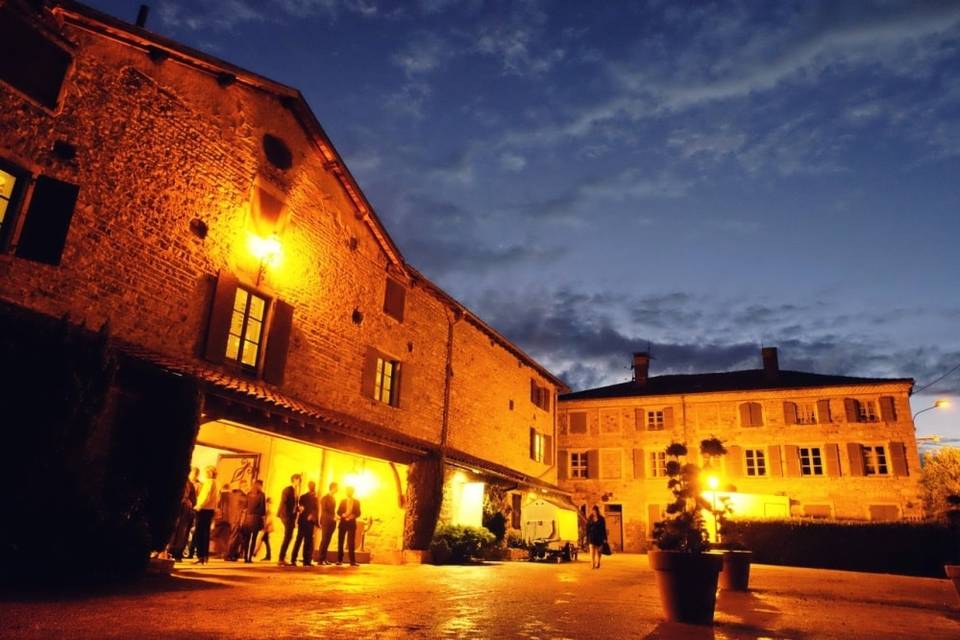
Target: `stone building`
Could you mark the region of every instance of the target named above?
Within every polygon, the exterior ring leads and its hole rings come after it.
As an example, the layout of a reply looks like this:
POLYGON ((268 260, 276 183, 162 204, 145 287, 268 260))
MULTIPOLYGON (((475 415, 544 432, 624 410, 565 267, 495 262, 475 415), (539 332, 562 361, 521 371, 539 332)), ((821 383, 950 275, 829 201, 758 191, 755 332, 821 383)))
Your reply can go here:
POLYGON ((598 505, 605 511, 613 540, 627 550, 642 550, 647 544, 651 522, 659 519, 671 497, 664 477, 665 449, 671 442, 683 442, 699 464, 699 442, 715 435, 726 444, 727 454, 706 471, 717 478, 718 488, 705 497, 729 500, 735 516, 764 517, 799 517, 874 520, 909 519, 921 516, 917 483, 920 465, 908 398, 914 382, 910 379, 873 379, 780 370, 776 348, 762 349, 762 369, 700 374, 649 376, 649 354, 634 354, 634 377, 631 381, 560 396, 558 460, 561 486, 573 493, 577 504, 598 505))
POLYGON ((97 328, 107 322, 114 342, 133 358, 200 381, 204 408, 192 462, 217 465, 234 483, 247 483, 253 474, 265 479, 268 495, 277 496, 294 471, 324 487, 331 480, 354 485, 365 504, 366 548, 387 557, 401 549, 407 505, 431 498, 409 494, 408 466, 443 455, 448 477, 445 514, 478 525, 485 482, 506 487, 516 516, 528 491, 556 493, 555 400, 564 383, 407 263, 298 91, 69 0, 40 3, 11 0, 0 5, 0 221, 0 303, 97 328))

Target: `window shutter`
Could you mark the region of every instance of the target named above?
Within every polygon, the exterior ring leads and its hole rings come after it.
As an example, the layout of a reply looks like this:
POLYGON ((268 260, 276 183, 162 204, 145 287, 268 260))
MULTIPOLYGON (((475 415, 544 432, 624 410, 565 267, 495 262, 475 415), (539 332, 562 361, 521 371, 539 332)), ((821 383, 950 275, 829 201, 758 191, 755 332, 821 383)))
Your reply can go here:
POLYGON ((849 423, 853 423, 858 421, 858 401, 852 398, 844 398, 845 419, 849 423))
POLYGON ((571 412, 569 415, 569 430, 571 434, 587 434, 587 427, 586 412, 571 412))
POLYGON ((893 473, 897 476, 909 476, 909 471, 906 454, 906 448, 904 442, 889 442, 889 449, 893 473))
POLYGON ((396 362, 394 373, 391 405, 400 408, 403 396, 403 388, 408 386, 410 370, 407 363, 396 362))
POLYGON ((662 520, 663 516, 661 505, 657 504, 648 504, 648 536, 652 537, 653 533, 654 524, 662 520))
POLYGON ((743 450, 740 446, 732 445, 727 447, 726 460, 726 464, 727 474, 732 477, 739 477, 743 475, 743 450))
POLYGON ((544 438, 544 464, 551 466, 554 464, 553 453, 553 436, 545 435, 544 438))
POLYGON ((839 456, 839 445, 835 443, 829 443, 825 445, 826 473, 828 477, 839 477, 841 474, 839 456))
POLYGON ((750 403, 751 421, 752 426, 761 426, 764 424, 763 417, 762 408, 760 403, 753 402, 755 403, 750 403))
POLYGON ((797 425, 797 403, 786 401, 783 403, 784 419, 786 425, 797 425))
POLYGON ((850 475, 855 476, 864 476, 864 463, 862 445, 858 443, 847 443, 847 449, 850 465, 850 475))
POLYGON ((569 462, 569 452, 560 448, 557 452, 558 479, 562 480, 568 478, 569 474, 568 468, 569 462))
POLYGON ((893 396, 881 396, 879 400, 881 419, 886 422, 895 422, 897 418, 896 415, 895 400, 893 396))
POLYGON ((817 416, 818 422, 824 424, 833 422, 832 421, 830 406, 830 399, 823 399, 818 401, 817 402, 817 416))
POLYGON ((225 359, 227 340, 231 322, 238 283, 236 278, 226 271, 221 271, 216 282, 208 324, 204 355, 205 359, 215 363, 223 363, 225 359))
POLYGON ((749 403, 744 403, 739 406, 741 426, 753 426, 751 420, 752 417, 749 403))
POLYGON ((634 479, 640 479, 644 477, 644 450, 639 448, 634 448, 633 453, 634 479))
POLYGON ((772 445, 768 447, 768 474, 772 477, 781 477, 783 474, 781 463, 781 458, 780 447, 777 445, 772 445))
POLYGON ((376 380, 377 361, 379 356, 378 352, 372 348, 367 348, 365 352, 362 369, 361 392, 363 396, 373 399, 376 380))
POLYGON ((531 403, 535 405, 539 405, 539 389, 534 378, 530 378, 530 399, 531 403))
POLYGON ((279 385, 283 382, 292 325, 293 309, 292 305, 277 299, 273 306, 273 315, 267 341, 263 373, 264 380, 269 383, 279 385))
POLYGON ((599 450, 592 449, 587 452, 587 477, 591 479, 595 479, 600 477, 599 468, 599 450))
POLYGON ((542 387, 541 390, 542 408, 549 413, 551 405, 551 390, 547 387, 542 387))
POLYGON ((529 456, 532 460, 536 460, 536 431, 532 426, 529 430, 529 456))
POLYGON ((789 477, 797 477, 801 475, 798 447, 794 445, 784 445, 783 450, 783 454, 785 465, 786 473, 785 475, 789 477))
POLYGON ((663 409, 664 419, 664 430, 672 430, 674 427, 674 413, 672 407, 666 407, 663 409))
POLYGON ((383 310, 388 315, 401 322, 404 320, 405 300, 405 295, 406 291, 402 285, 391 278, 387 278, 383 310))
POLYGON ((517 529, 522 528, 522 495, 515 493, 511 496, 512 505, 511 514, 511 522, 512 528, 517 529))
POLYGON ((79 191, 78 186, 41 175, 36 182, 16 250, 16 256, 22 258, 52 265, 60 265, 66 239, 79 191))
POLYGON ((635 408, 635 427, 637 431, 646 430, 646 411, 642 408, 635 408))

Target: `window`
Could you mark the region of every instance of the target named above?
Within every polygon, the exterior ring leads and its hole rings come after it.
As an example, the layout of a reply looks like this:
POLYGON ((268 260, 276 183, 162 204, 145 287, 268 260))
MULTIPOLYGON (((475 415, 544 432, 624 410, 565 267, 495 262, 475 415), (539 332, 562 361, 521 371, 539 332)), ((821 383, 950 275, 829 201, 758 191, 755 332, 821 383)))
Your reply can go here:
POLYGON ((661 451, 659 452, 651 452, 649 455, 649 459, 650 477, 665 477, 666 456, 665 452, 661 451))
POLYGON ((572 452, 570 455, 570 477, 573 478, 585 479, 589 477, 588 455, 586 451, 582 452, 572 452))
POLYGON ((750 477, 763 477, 767 475, 765 452, 761 449, 745 449, 746 475, 750 477))
POLYGON ((800 468, 802 476, 819 476, 823 475, 822 453, 819 447, 811 447, 809 448, 799 448, 800 468))
POLYGON ((405 289, 400 283, 388 277, 386 283, 386 288, 383 309, 386 314, 402 323, 404 318, 405 298, 405 289))
POLYGON ((9 2, 0 8, 0 41, 3 45, 3 53, 0 57, 0 79, 41 105, 50 109, 56 109, 66 74, 72 62, 72 56, 33 25, 11 9, 9 2))
POLYGON ((810 402, 802 402, 800 403, 796 403, 797 411, 797 424, 804 425, 816 424, 816 417, 815 404, 810 402))
POLYGON ((574 434, 587 434, 587 416, 586 412, 571 412, 569 415, 569 433, 574 434))
POLYGON ((754 402, 740 404, 741 426, 750 427, 763 426, 763 418, 762 409, 760 403, 754 402))
POLYGON ((857 421, 862 422, 875 422, 878 420, 878 416, 875 402, 871 400, 861 400, 857 402, 857 421))
POLYGON ((886 453, 884 446, 863 446, 864 475, 889 475, 886 453))
POLYGON ((646 422, 647 426, 647 430, 655 431, 664 430, 665 422, 663 410, 647 411, 647 418, 646 422))
POLYGON ((379 357, 378 356, 377 361, 374 385, 374 399, 389 405, 396 405, 396 380, 399 367, 398 362, 379 357))
POLYGON ((22 181, 21 176, 12 167, 0 166, 0 228, 4 228, 8 223, 8 219, 12 221, 15 204, 15 194, 19 192, 22 181))
POLYGON ((263 331, 263 326, 267 304, 264 298, 238 286, 235 293, 233 309, 226 347, 226 358, 247 367, 256 368, 258 363, 263 331))
POLYGON ((530 456, 532 460, 542 463, 544 460, 545 440, 544 435, 531 428, 530 431, 530 456))
POLYGON ((530 395, 531 403, 545 411, 549 411, 550 407, 551 391, 548 387, 540 386, 534 378, 530 378, 530 395))

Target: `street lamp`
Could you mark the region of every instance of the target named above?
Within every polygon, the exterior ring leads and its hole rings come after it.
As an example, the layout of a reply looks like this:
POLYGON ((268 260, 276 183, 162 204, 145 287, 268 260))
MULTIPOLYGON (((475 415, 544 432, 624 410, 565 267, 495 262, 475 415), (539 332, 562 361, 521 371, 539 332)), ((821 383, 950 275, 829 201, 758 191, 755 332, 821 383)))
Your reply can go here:
POLYGON ((925 412, 936 409, 941 408, 946 408, 950 406, 950 401, 945 399, 941 399, 935 401, 933 405, 917 412, 913 416, 913 420, 916 420, 917 416, 925 412))
POLYGON ((717 490, 719 483, 719 479, 714 474, 707 477, 707 482, 712 491, 712 515, 714 522, 714 536, 716 544, 720 542, 718 530, 718 524, 716 500, 717 500, 717 490))

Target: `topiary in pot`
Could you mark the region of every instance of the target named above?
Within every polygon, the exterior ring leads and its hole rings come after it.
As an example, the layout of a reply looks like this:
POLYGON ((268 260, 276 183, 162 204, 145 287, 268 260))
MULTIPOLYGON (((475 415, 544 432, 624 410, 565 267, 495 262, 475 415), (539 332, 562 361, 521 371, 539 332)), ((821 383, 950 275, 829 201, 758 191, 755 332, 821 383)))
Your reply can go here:
MULTIPOLYGON (((701 470, 696 464, 681 462, 687 454, 687 447, 680 443, 673 443, 665 450, 668 460, 665 471, 669 479, 667 485, 675 499, 667 506, 665 518, 654 525, 653 536, 656 549, 649 551, 649 561, 655 575, 662 603, 667 620, 695 624, 712 625, 715 607, 718 577, 724 560, 721 554, 709 552, 709 537, 702 513, 711 507, 702 496, 701 470)), ((723 443, 714 437, 701 442, 701 452, 706 456, 716 456, 725 454, 723 443)))

